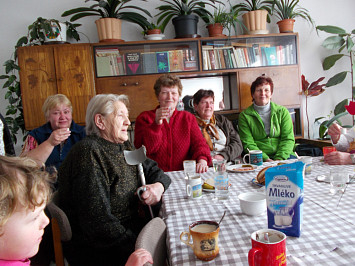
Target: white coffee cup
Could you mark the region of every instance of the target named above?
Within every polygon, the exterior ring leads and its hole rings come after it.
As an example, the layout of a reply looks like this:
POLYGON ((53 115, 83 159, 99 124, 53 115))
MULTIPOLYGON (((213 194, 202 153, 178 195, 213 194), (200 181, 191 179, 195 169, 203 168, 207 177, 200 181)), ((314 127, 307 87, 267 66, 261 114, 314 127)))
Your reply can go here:
POLYGON ((186 191, 188 198, 195 199, 200 198, 202 195, 202 186, 201 177, 198 175, 194 176, 190 176, 188 180, 186 180, 186 191))

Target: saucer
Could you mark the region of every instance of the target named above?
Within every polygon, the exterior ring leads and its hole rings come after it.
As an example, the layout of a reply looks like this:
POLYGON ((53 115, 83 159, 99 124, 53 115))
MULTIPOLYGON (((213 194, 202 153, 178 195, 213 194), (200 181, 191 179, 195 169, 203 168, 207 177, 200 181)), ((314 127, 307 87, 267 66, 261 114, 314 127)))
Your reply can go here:
POLYGON ((205 192, 211 193, 215 193, 215 190, 213 189, 207 189, 203 188, 202 190, 205 192))
POLYGON ((149 35, 145 35, 144 38, 144 39, 149 40, 161 40, 166 36, 163 34, 153 34, 149 35))

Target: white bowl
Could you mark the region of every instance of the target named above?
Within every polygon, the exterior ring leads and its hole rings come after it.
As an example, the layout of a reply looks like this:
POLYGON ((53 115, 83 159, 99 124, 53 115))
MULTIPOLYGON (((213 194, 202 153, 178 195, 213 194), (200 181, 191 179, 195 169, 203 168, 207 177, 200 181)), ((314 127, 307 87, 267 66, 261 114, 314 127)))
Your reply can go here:
POLYGON ((266 198, 265 194, 257 192, 247 192, 238 195, 239 201, 240 201, 240 205, 242 212, 248 215, 253 215, 251 216, 259 215, 265 212, 266 210, 266 198))

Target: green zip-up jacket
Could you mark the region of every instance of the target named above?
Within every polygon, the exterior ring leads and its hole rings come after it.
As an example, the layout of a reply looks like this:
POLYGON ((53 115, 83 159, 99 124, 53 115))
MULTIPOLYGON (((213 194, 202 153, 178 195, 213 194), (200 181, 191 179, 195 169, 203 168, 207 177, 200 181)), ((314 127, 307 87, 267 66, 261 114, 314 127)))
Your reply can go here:
POLYGON ((239 115, 238 123, 239 129, 239 134, 243 144, 244 152, 248 153, 248 150, 263 150, 263 160, 265 161, 270 158, 274 160, 281 160, 288 159, 293 153, 295 142, 293 130, 293 125, 291 117, 288 111, 285 107, 276 104, 270 101, 271 110, 270 119, 270 135, 266 135, 264 125, 261 118, 252 105, 250 106, 239 115))

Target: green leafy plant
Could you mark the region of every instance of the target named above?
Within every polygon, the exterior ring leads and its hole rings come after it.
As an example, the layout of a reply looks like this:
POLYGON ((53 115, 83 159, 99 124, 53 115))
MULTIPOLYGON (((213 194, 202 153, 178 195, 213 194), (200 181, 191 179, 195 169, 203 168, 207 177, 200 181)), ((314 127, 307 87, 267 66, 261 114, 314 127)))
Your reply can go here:
MULTIPOLYGON (((33 23, 28 26, 28 31, 26 36, 22 36, 17 42, 15 46, 15 51, 9 60, 6 61, 3 65, 5 68, 5 75, 1 75, 0 78, 6 80, 2 88, 6 90, 5 97, 9 104, 6 108, 6 116, 5 118, 15 144, 17 143, 17 134, 20 129, 23 135, 26 131, 25 128, 20 87, 20 83, 17 72, 21 69, 17 64, 17 48, 23 46, 27 46, 44 44, 45 40, 45 35, 56 37, 56 33, 53 29, 53 24, 56 25, 60 30, 61 28, 58 20, 52 19, 46 19, 39 16, 33 23)), ((78 41, 80 38, 76 28, 82 24, 73 24, 69 22, 65 22, 67 29, 67 37, 72 38, 78 41)))
MULTIPOLYGON (((139 25, 142 27, 147 26, 149 23, 144 15, 138 13, 141 12, 151 17, 151 14, 147 10, 140 7, 136 5, 126 5, 133 0, 85 0, 85 2, 93 1, 98 2, 88 7, 81 7, 68 10, 63 13, 62 17, 73 15, 70 20, 72 22, 84 17, 93 16, 98 16, 104 18, 115 18, 131 22, 139 25), (132 9, 137 10, 140 12, 128 11, 124 11, 127 9, 132 9)), ((143 1, 147 0, 140 0, 143 1)))
POLYGON ((351 33, 348 33, 343 29, 339 27, 327 25, 328 26, 316 26, 317 31, 323 31, 333 35, 328 37, 323 41, 322 46, 330 50, 336 50, 338 53, 328 56, 323 60, 322 65, 324 70, 328 70, 332 68, 339 60, 349 58, 349 62, 350 70, 341 72, 336 74, 327 81, 326 87, 331 87, 343 82, 349 73, 351 76, 351 83, 352 99, 354 99, 355 83, 354 77, 355 67, 355 50, 354 46, 355 32, 354 28, 351 33))
POLYGON ((162 28, 162 25, 154 24, 156 23, 150 22, 148 20, 148 24, 144 25, 142 25, 142 29, 143 29, 142 33, 143 35, 147 35, 148 33, 148 31, 156 29, 160 30, 162 34, 164 32, 162 28))
POLYGON ((6 75, 1 75, 0 79, 6 79, 6 80, 2 88, 7 90, 5 94, 5 98, 8 102, 8 106, 6 108, 6 113, 5 119, 11 133, 13 141, 16 145, 17 139, 16 135, 20 129, 23 135, 25 133, 25 129, 23 112, 21 96, 20 83, 17 77, 16 73, 21 68, 16 64, 15 60, 10 59, 4 63, 6 75))
POLYGON ((267 20, 267 22, 271 23, 270 22, 270 15, 268 14, 271 14, 271 5, 268 0, 244 0, 244 2, 234 5, 233 8, 238 10, 240 12, 247 12, 259 10, 264 10, 268 11, 267 20))
MULTIPOLYGON (((344 59, 349 58, 350 71, 343 71, 338 73, 331 77, 325 85, 325 87, 330 87, 334 86, 343 82, 349 73, 351 76, 351 86, 352 100, 354 100, 355 86, 354 74, 355 66, 355 53, 354 49, 355 28, 351 33, 347 33, 344 29, 334 26, 327 25, 325 26, 316 26, 317 31, 323 31, 333 35, 328 37, 323 41, 322 46, 330 50, 335 50, 338 52, 323 59, 322 65, 324 70, 328 70, 332 68, 340 59, 344 59)), ((343 116, 348 114, 345 107, 349 103, 349 99, 345 99, 337 104, 334 109, 333 113, 334 117, 331 118, 331 114, 327 117, 320 117, 315 119, 315 123, 316 121, 323 120, 320 126, 319 131, 319 138, 325 138, 326 136, 328 127, 336 120, 341 126, 341 121, 338 119, 343 116)), ((351 125, 346 125, 342 127, 351 127, 351 125)))
POLYGON ((234 8, 231 5, 229 11, 227 11, 226 7, 225 7, 221 5, 219 7, 214 10, 213 14, 209 15, 210 14, 206 14, 207 21, 208 19, 207 25, 214 24, 218 23, 222 25, 223 28, 227 28, 230 36, 231 34, 231 29, 233 28, 236 34, 237 32, 237 25, 239 25, 242 29, 244 25, 238 18, 239 14, 239 10, 234 8))
POLYGON ((157 23, 161 23, 163 31, 172 18, 180 16, 195 14, 203 19, 204 23, 208 23, 208 16, 212 16, 211 12, 206 9, 206 6, 210 6, 216 8, 215 3, 223 4, 223 2, 216 0, 160 0, 166 4, 164 4, 156 8, 160 11, 156 16, 158 17, 157 23))
POLYGON ((314 22, 310 15, 308 10, 299 6, 299 0, 269 0, 271 1, 266 1, 268 2, 272 5, 271 12, 272 10, 272 15, 274 15, 281 20, 288 19, 293 19, 299 17, 303 18, 307 21, 313 26, 314 22))
POLYGON ((214 24, 218 23, 225 27, 228 25, 229 21, 229 14, 224 7, 220 6, 219 7, 215 9, 213 13, 210 15, 207 14, 207 17, 206 17, 208 21, 207 24, 214 24))
POLYGON ((317 122, 322 121, 319 127, 319 138, 322 139, 326 139, 327 137, 327 132, 329 127, 333 122, 337 121, 338 124, 341 125, 346 128, 348 128, 353 127, 348 125, 347 126, 343 126, 340 120, 340 118, 348 114, 345 107, 349 103, 349 99, 345 99, 339 103, 335 106, 334 110, 330 112, 330 114, 326 117, 320 117, 316 118, 314 122, 316 123, 317 122), (334 114, 333 118, 332 114, 334 114))

